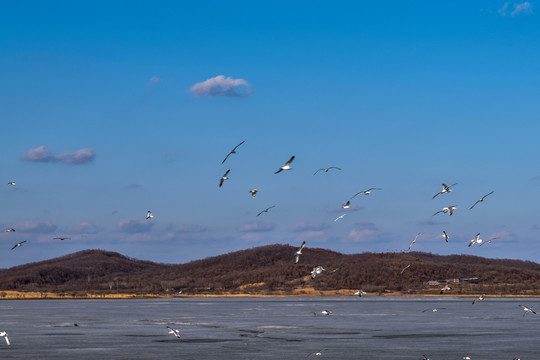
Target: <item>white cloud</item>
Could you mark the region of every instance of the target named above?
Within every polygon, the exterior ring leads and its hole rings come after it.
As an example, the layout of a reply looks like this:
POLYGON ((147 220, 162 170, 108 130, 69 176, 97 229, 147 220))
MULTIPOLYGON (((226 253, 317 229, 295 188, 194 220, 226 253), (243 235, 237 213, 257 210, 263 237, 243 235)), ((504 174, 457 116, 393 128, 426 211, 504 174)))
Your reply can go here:
POLYGON ((202 82, 197 83, 190 88, 190 92, 197 96, 216 96, 221 95, 225 96, 242 97, 249 96, 252 92, 250 85, 245 79, 234 79, 230 77, 226 77, 223 75, 219 75, 202 82))
POLYGON ((162 80, 160 77, 155 76, 151 78, 150 78, 148 82, 149 85, 151 86, 159 83, 163 81, 162 80))
POLYGON ((253 222, 244 225, 239 228, 239 231, 244 232, 269 232, 274 230, 275 226, 274 224, 259 222, 253 222))
POLYGON ((329 240, 330 238, 329 234, 324 231, 309 231, 299 235, 296 239, 297 241, 316 242, 325 242, 329 240))
POLYGON ((328 227, 328 223, 318 222, 301 222, 292 226, 290 229, 291 233, 292 232, 317 231, 322 230, 328 227))
POLYGON ((127 233, 141 233, 148 232, 152 227, 154 223, 153 221, 144 219, 125 219, 118 222, 117 227, 120 231, 127 233))
MULTIPOLYGON (((528 2, 525 2, 521 3, 517 3, 519 4, 513 3, 512 5, 513 9, 510 13, 511 16, 514 16, 522 14, 533 14, 532 8, 530 3, 528 2)), ((506 2, 505 2, 501 8, 497 11, 501 16, 507 16, 510 7, 510 3, 506 2)))
POLYGON ((96 225, 92 223, 88 222, 83 222, 73 228, 73 232, 79 234, 95 234, 99 231, 96 225))
POLYGON ((55 155, 48 150, 45 146, 41 146, 29 150, 26 154, 21 155, 21 160, 31 162, 58 162, 70 165, 76 165, 85 164, 91 162, 95 159, 95 154, 93 150, 89 149, 83 149, 70 153, 55 155))
POLYGON ((18 231, 22 232, 33 233, 49 234, 57 230, 57 226, 49 222, 30 221, 26 221, 21 223, 16 224, 14 228, 18 231))
POLYGON ((502 8, 498 10, 498 13, 502 15, 502 16, 506 16, 507 14, 507 10, 509 6, 509 3, 507 2, 503 4, 502 8))

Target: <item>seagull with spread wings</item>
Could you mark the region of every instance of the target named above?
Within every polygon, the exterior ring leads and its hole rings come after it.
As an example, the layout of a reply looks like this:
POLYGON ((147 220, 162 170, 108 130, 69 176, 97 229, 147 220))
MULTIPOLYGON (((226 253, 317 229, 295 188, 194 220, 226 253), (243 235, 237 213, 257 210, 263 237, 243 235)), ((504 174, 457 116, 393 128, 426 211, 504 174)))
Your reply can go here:
POLYGON ((18 247, 21 247, 23 243, 27 242, 26 240, 21 242, 20 242, 14 245, 11 249, 12 250, 18 247))
POLYGON ((264 213, 267 213, 270 209, 275 207, 275 205, 273 206, 271 206, 261 211, 256 215, 259 216, 264 213))
POLYGON ((147 211, 146 220, 153 218, 155 216, 153 216, 151 211, 147 211))
POLYGON ((482 245, 491 243, 492 241, 499 238, 500 237, 493 237, 489 239, 485 242, 480 244, 479 246, 483 246, 482 245))
POLYGON ((223 185, 224 181, 230 179, 227 176, 230 171, 230 169, 228 169, 225 173, 220 179, 219 187, 221 187, 223 185))
POLYGON ((529 307, 523 305, 519 305, 524 311, 523 317, 524 316, 528 313, 532 314, 536 314, 537 313, 533 310, 533 306, 529 307))
POLYGON ((314 267, 311 273, 311 276, 313 280, 317 275, 323 274, 321 272, 326 270, 321 266, 318 266, 314 267))
POLYGON ((6 228, 6 230, 4 231, 9 232, 15 232, 16 230, 12 228, 6 228))
POLYGON ((339 216, 333 221, 335 222, 339 220, 344 218, 347 214, 343 214, 339 216))
POLYGON ((345 209, 349 209, 350 207, 350 201, 347 201, 346 203, 342 205, 342 208, 345 209))
POLYGON ((362 194, 366 195, 370 195, 371 191, 376 190, 382 190, 382 188, 369 188, 369 189, 362 191, 359 192, 355 194, 352 198, 356 197, 358 195, 362 194))
POLYGON ((414 245, 419 235, 421 235, 420 231, 419 233, 416 234, 416 235, 410 244, 407 250, 408 251, 410 250, 413 245, 413 243, 414 245))
POLYGON ((222 162, 222 164, 224 163, 231 154, 236 154, 236 149, 246 141, 243 141, 236 146, 230 151, 222 162))
POLYGON ((494 191, 491 191, 491 192, 485 195, 480 199, 475 202, 470 208, 471 209, 473 209, 478 203, 483 202, 486 197, 494 193, 494 191))
POLYGON ((57 239, 62 241, 65 240, 72 239, 69 237, 56 237, 52 239, 57 239))
POLYGON ((282 171, 290 170, 292 169, 290 165, 293 161, 295 158, 295 156, 292 156, 286 163, 286 164, 281 167, 280 168, 279 170, 274 173, 275 174, 280 173, 282 171))
POLYGON ((300 255, 302 254, 302 250, 304 249, 306 242, 307 241, 303 241, 300 248, 295 252, 295 257, 294 264, 297 264, 299 261, 300 255))
POLYGON ((450 188, 458 184, 456 183, 449 185, 449 186, 443 183, 443 185, 442 183, 443 189, 433 196, 432 199, 433 199, 439 195, 440 194, 442 194, 452 192, 452 190, 450 188))
POLYGON ((8 335, 6 331, 0 331, 0 336, 4 337, 7 344, 9 346, 11 345, 9 340, 8 335))
POLYGON ((257 193, 257 192, 261 191, 258 189, 254 189, 249 191, 251 193, 252 197, 252 198, 256 198, 255 197, 257 193))
POLYGON ((485 299, 485 294, 483 294, 481 295, 477 298, 472 301, 472 304, 474 304, 479 301, 481 301, 485 299))
POLYGON ((341 170, 341 168, 332 166, 331 167, 318 169, 313 175, 315 175, 320 171, 328 172, 330 169, 334 169, 341 170))
POLYGON ((470 247, 475 244, 477 244, 475 243, 481 244, 483 240, 481 239, 480 238, 480 233, 478 233, 478 235, 477 233, 471 241, 470 239, 470 243, 467 245, 470 247))
POLYGON ((167 326, 167 329, 169 329, 169 334, 171 334, 175 336, 176 338, 180 338, 181 337, 180 332, 180 331, 171 327, 167 326))
POLYGON ((453 205, 452 206, 444 207, 442 210, 438 211, 431 216, 434 216, 440 213, 449 213, 449 215, 450 217, 457 208, 457 206, 453 205))
POLYGON ((445 231, 443 231, 443 235, 442 236, 445 240, 447 243, 449 239, 449 237, 445 231))

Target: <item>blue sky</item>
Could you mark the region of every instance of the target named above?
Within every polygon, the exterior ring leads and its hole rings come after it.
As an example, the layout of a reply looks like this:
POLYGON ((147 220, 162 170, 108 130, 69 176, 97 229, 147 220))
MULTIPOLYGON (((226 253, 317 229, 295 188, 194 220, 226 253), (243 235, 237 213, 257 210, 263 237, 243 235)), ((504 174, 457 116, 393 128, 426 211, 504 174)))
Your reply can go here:
POLYGON ((250 2, 95 2, 89 3, 5 3, 0 18, 0 111, 2 122, 2 183, 17 182, 1 190, 1 226, 18 230, 0 233, 0 267, 7 267, 91 248, 117 251, 132 257, 170 263, 180 263, 246 248, 275 243, 321 247, 347 253, 406 250, 416 233, 422 232, 413 249, 443 254, 459 253, 540 261, 540 221, 535 210, 540 193, 539 136, 540 29, 536 2, 476 1, 418 2, 413 5, 400 2, 295 2, 254 3, 250 2), (355 194, 373 186, 384 190, 354 198, 347 212, 340 207, 355 194), (483 239, 499 238, 481 247, 466 247, 478 231, 483 239), (454 216, 432 214, 450 204, 459 206, 454 216), (293 171, 273 173, 294 154, 293 171), (457 183, 452 193, 432 197, 445 184, 457 183), (245 143, 222 165, 224 156, 243 139, 245 143), (492 190, 494 194, 470 211, 473 202, 492 190), (335 165, 343 169, 314 175, 315 170, 335 165), (228 168, 230 179, 219 189, 219 179, 228 168), (11 245, 24 239, 28 243, 10 252, 11 245), (447 245, 441 237, 443 229, 452 237, 447 245), (248 192, 253 188, 262 189, 253 200, 248 192), (255 214, 271 205, 277 206, 259 217, 255 214), (58 236, 73 237, 68 241, 52 240, 58 236), (145 221, 147 210, 156 217, 145 221))

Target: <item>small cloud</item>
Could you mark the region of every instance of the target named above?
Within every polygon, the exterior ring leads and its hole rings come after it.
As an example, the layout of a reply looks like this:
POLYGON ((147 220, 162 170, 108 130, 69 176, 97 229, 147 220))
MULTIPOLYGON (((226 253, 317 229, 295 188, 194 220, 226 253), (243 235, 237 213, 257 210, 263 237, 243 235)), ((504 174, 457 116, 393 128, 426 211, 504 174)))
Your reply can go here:
POLYGON ((503 4, 502 8, 497 11, 501 16, 506 16, 507 14, 507 10, 509 6, 509 3, 507 2, 503 4))
POLYGON ((244 232, 269 232, 274 230, 275 226, 274 224, 258 222, 253 222, 244 225, 239 228, 239 231, 244 232))
POLYGON ((48 234, 52 233, 57 230, 57 226, 49 222, 26 221, 21 223, 16 224, 14 228, 18 231, 22 232, 33 233, 48 234))
POLYGON ((148 82, 148 85, 151 86, 155 85, 162 82, 162 79, 160 77, 154 76, 155 77, 151 77, 148 82))
POLYGON ((89 149, 83 149, 70 153, 55 155, 48 150, 45 146, 40 146, 30 150, 26 153, 21 156, 21 160, 31 162, 58 162, 70 165, 78 165, 85 164, 91 162, 95 159, 95 154, 93 150, 89 149))
POLYGON ((291 232, 295 232, 314 231, 319 231, 324 229, 328 227, 328 224, 323 222, 301 222, 292 226, 290 229, 291 232))
POLYGON ((155 222, 143 219, 125 219, 118 222, 117 227, 121 232, 130 233, 141 233, 148 232, 152 227, 155 222))
POLYGON ((248 82, 243 79, 234 79, 230 77, 226 77, 222 74, 217 76, 196 84, 191 87, 189 91, 196 96, 217 96, 219 95, 237 97, 248 97, 252 92, 251 88, 248 82))
POLYGON ((355 228, 350 231, 345 240, 345 241, 350 242, 365 242, 374 241, 380 234, 378 227, 374 223, 368 222, 361 222, 353 224, 355 228))
POLYGON ((87 222, 83 222, 73 228, 73 233, 80 234, 94 234, 98 233, 99 230, 98 230, 97 226, 92 223, 87 222))
POLYGON ((530 14, 534 13, 532 11, 531 4, 528 2, 524 2, 519 4, 514 4, 514 10, 509 14, 512 16, 518 15, 521 14, 530 14))

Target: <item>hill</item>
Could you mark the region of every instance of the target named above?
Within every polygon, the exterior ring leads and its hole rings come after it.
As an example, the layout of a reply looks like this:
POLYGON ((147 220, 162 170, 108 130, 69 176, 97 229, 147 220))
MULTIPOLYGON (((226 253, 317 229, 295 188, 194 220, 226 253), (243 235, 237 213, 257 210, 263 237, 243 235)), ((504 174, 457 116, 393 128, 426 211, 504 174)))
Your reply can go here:
POLYGON ((0 270, 0 290, 51 292, 70 292, 82 294, 129 293, 167 295, 182 290, 182 295, 225 294, 282 295, 306 295, 339 294, 339 291, 361 288, 369 293, 426 294, 438 294, 445 283, 452 283, 449 295, 472 294, 525 295, 540 295, 540 264, 527 261, 485 258, 467 255, 454 255, 444 256, 418 252, 400 253, 366 253, 347 255, 324 249, 305 248, 298 264, 293 264, 293 256, 296 248, 286 245, 270 245, 240 251, 178 265, 168 265, 132 259, 117 253, 100 250, 88 250, 49 260, 0 270), (325 270, 313 280, 310 275, 311 270, 320 264, 325 270))

